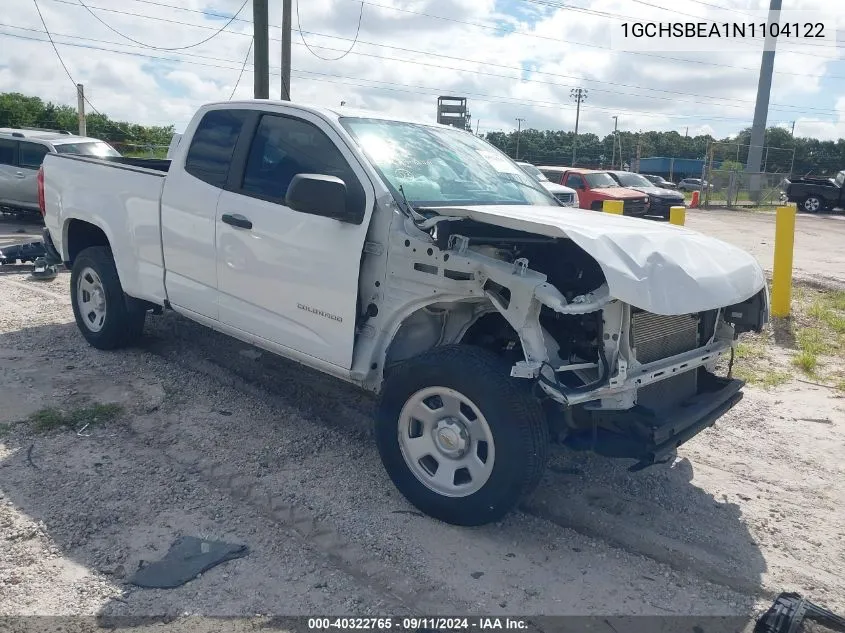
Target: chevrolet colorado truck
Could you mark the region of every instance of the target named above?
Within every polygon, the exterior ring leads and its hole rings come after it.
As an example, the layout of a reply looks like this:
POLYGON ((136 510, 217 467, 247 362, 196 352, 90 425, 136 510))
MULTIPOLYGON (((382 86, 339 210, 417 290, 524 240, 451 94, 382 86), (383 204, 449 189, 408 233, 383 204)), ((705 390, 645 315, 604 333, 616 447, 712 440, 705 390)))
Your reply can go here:
POLYGON ((841 171, 833 178, 796 178, 787 180, 785 193, 788 201, 796 203, 799 210, 812 213, 830 210, 836 207, 840 208, 845 207, 845 171, 841 171))
POLYGON ((205 104, 194 116, 170 160, 110 159, 48 154, 39 174, 39 201, 45 217, 45 247, 69 267, 72 309, 82 336, 97 349, 118 349, 139 341, 147 314, 169 309, 207 326, 378 394, 373 431, 385 470, 404 496, 427 515, 459 525, 480 525, 499 519, 539 482, 552 441, 631 461, 634 469, 665 460, 681 444, 712 424, 741 399, 743 382, 717 373, 717 361, 731 355, 739 333, 760 329, 768 319, 768 290, 761 266, 745 251, 682 227, 561 207, 543 187, 491 145, 466 131, 371 112, 339 110, 263 100, 205 104))

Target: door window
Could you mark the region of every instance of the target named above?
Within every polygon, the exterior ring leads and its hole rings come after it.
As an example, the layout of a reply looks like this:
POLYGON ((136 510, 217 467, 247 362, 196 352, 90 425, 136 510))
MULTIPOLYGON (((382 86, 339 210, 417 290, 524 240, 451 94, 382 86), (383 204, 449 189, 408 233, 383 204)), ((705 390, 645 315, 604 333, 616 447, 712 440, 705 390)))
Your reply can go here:
POLYGON ((4 139, 0 139, 0 164, 9 165, 16 165, 15 154, 17 142, 4 139))
POLYGON ((24 142, 20 142, 19 149, 19 165, 22 167, 36 169, 40 167, 45 156, 49 151, 47 147, 38 143, 24 142))
POLYGON ((263 115, 258 126, 248 153, 240 193, 277 202, 283 202, 292 178, 298 174, 318 174, 335 176, 343 180, 347 188, 347 203, 350 208, 363 207, 365 194, 359 180, 339 150, 326 134, 313 124, 299 119, 276 115, 263 115))
POLYGON ((579 189, 584 187, 584 181, 580 175, 576 174, 571 174, 567 176, 566 185, 574 189, 579 189))
POLYGON ((195 132, 186 157, 185 171, 209 184, 219 188, 225 187, 236 143, 248 113, 246 110, 213 110, 204 115, 195 132))

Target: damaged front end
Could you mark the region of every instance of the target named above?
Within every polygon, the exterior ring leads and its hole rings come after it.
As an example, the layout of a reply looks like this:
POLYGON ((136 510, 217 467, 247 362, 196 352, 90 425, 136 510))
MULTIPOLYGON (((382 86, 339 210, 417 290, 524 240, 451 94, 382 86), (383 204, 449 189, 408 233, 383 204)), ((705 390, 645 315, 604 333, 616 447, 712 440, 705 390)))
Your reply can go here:
POLYGON ((768 319, 768 294, 765 286, 751 297, 737 304, 685 314, 655 314, 614 298, 600 265, 572 240, 530 238, 525 235, 493 233, 487 228, 473 235, 448 235, 445 251, 453 254, 452 267, 464 261, 484 295, 517 334, 520 356, 511 366, 512 377, 534 382, 542 394, 553 437, 573 448, 593 451, 607 456, 637 459, 636 470, 673 455, 675 449, 721 417, 742 398, 743 381, 715 375, 721 359, 731 359, 737 334, 749 330, 759 331, 768 319))

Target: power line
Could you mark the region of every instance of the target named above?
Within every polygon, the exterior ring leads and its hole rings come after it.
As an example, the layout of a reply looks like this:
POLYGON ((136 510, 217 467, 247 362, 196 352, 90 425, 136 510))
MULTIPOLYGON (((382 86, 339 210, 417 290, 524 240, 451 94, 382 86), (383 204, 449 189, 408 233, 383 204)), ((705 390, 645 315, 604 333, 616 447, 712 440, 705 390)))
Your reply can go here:
MULTIPOLYGON (((382 60, 393 61, 481 75, 532 83, 550 85, 560 88, 570 87, 559 82, 530 78, 526 79, 479 70, 461 68, 417 60, 412 60, 354 50, 353 54, 382 60)), ((697 99, 705 98, 715 100, 723 107, 746 109, 746 105, 752 101, 689 93, 636 86, 614 82, 585 79, 579 77, 537 70, 535 74, 546 74, 555 77, 562 77, 611 85, 693 97, 697 99), (736 100, 737 104, 727 102, 736 100)), ((701 105, 699 100, 682 100, 672 97, 626 93, 615 90, 593 88, 593 92, 602 92, 618 96, 630 96, 682 103, 701 105)), ((407 52, 471 63, 484 64, 480 61, 399 47, 390 47, 407 52)), ((835 109, 798 106, 783 104, 772 104, 772 110, 791 110, 798 109, 834 114, 839 113, 835 109)), ((140 14, 136 14, 110 9, 112 11, 145 18, 201 28, 208 27, 140 14)), ((522 69, 489 62, 485 65, 521 72, 522 69)), ((338 39, 349 39, 338 36, 303 31, 306 33, 338 39)), ((318 45, 318 48, 339 52, 344 50, 318 45)), ((359 40, 360 43, 376 46, 381 46, 374 43, 359 40)), ((66 2, 74 5, 66 0, 53 0, 59 2, 66 2)), ((231 32, 241 35, 249 35, 241 32, 231 32)), ((272 39, 279 41, 277 37, 272 39)))
POLYGON ((237 80, 235 84, 229 97, 229 101, 232 99, 243 75, 254 43, 254 38, 252 38, 248 48, 237 80))
MULTIPOLYGON (((522 30, 467 21, 428 13, 400 7, 391 6, 363 0, 363 4, 378 8, 420 16, 502 33, 518 35, 531 38, 598 49, 610 52, 615 52, 609 47, 587 42, 574 41, 543 35, 522 30)), ((673 57, 638 51, 630 51, 625 54, 644 56, 667 61, 687 63, 739 70, 744 70, 757 73, 759 69, 707 61, 673 57)), ((153 0, 130 0, 135 2, 219 18, 228 18, 229 16, 211 11, 178 6, 153 0)), ((786 71, 775 71, 776 74, 790 75, 794 76, 839 79, 845 79, 845 75, 812 74, 786 71)), ((816 53, 803 53, 790 51, 791 54, 817 57, 816 53)), ((251 20, 236 17, 234 21, 252 24, 251 20)), ((845 60, 829 59, 831 63, 845 60)), ((212 28, 198 25, 191 25, 203 28, 212 28)), ((111 9, 95 7, 105 11, 111 9)), ((361 0, 349 0, 356 3, 361 0)), ((274 25, 271 28, 281 28, 274 25)), ((146 16, 152 19, 156 19, 151 16, 146 16)), ((75 4, 65 0, 69 4, 75 4)))
POLYGON ((89 7, 81 0, 77 0, 78 4, 84 8, 97 20, 107 28, 122 37, 132 42, 145 47, 157 50, 172 51, 184 50, 196 47, 206 43, 217 36, 226 29, 243 10, 249 0, 245 0, 236 14, 229 19, 228 22, 209 37, 190 45, 175 47, 160 47, 145 43, 135 39, 123 33, 109 24, 101 18, 89 7))
MULTIPOLYGON (((604 92, 615 95, 622 95, 665 100, 677 103, 682 102, 700 105, 700 99, 714 100, 725 107, 742 108, 747 106, 729 104, 724 102, 731 101, 740 104, 751 104, 753 100, 730 98, 639 86, 639 85, 585 78, 573 75, 535 70, 534 74, 545 75, 607 85, 695 98, 695 101, 681 101, 673 97, 661 97, 632 93, 621 93, 617 90, 593 88, 594 92, 604 92)), ((351 54, 379 59, 427 66, 444 69, 534 83, 539 83, 564 87, 558 82, 529 78, 525 79, 478 70, 472 70, 447 66, 416 60, 412 60, 351 50, 351 54)), ((470 59, 407 48, 393 45, 370 42, 358 39, 358 43, 382 48, 386 47, 405 52, 486 66, 490 66, 522 73, 522 68, 480 60, 470 59)), ((207 29, 211 27, 113 9, 102 10, 126 15, 194 27, 207 29)), ((772 103, 773 109, 796 109, 836 113, 836 110, 828 108, 816 108, 772 103)), ((351 41, 345 37, 301 30, 301 33, 326 37, 333 39, 351 41)), ((343 49, 311 44, 312 47, 343 53, 343 49)), ((69 0, 52 0, 56 2, 77 5, 69 0)), ((246 32, 227 31, 234 34, 249 36, 246 32)), ((280 41, 279 37, 272 40, 280 41)))
POLYGON ((303 44, 308 51, 314 56, 324 61, 338 61, 350 54, 358 41, 361 27, 364 7, 364 2, 361 2, 357 28, 355 36, 349 48, 338 56, 333 58, 323 57, 314 51, 308 44, 305 39, 301 25, 299 5, 299 0, 296 0, 296 11, 298 31, 303 44))
MULTIPOLYGON (((73 77, 63 59, 51 34, 44 18, 37 0, 33 0, 37 12, 42 25, 52 47, 64 71, 76 90, 78 91, 78 83, 73 77)), ((83 93, 83 99, 95 113, 100 115, 108 122, 110 122, 108 118, 99 111, 83 93)), ((125 130, 116 124, 110 123, 116 129, 122 132, 132 138, 134 138, 133 134, 127 130, 125 130)))
MULTIPOLYGON (((436 95, 446 91, 454 90, 454 87, 442 88, 427 86, 415 86, 365 78, 347 78, 340 75, 302 70, 296 72, 298 76, 315 81, 324 81, 367 88, 379 88, 383 90, 416 94, 436 95), (404 88, 418 88, 421 90, 411 90, 395 88, 386 88, 364 84, 340 81, 340 79, 351 79, 389 86, 400 86, 404 88), (317 75, 323 77, 330 77, 334 79, 318 79, 302 75, 317 75)), ((236 70, 239 68, 152 55, 148 53, 133 52, 70 42, 61 42, 61 45, 102 51, 157 60, 175 62, 227 70, 236 70)), ((510 97, 462 91, 469 97, 476 98, 480 101, 508 105, 525 105, 530 107, 547 108, 560 110, 560 103, 526 99, 519 97, 510 97)), ((593 106, 592 110, 617 112, 656 118, 681 119, 702 119, 700 114, 688 115, 660 113, 593 106)), ((178 53, 187 57, 232 63, 242 63, 235 60, 231 60, 194 54, 178 53)), ((746 117, 712 116, 706 121, 747 121, 746 117)), ((0 32, 0 36, 4 36, 44 43, 46 40, 14 34, 0 32)), ((76 36, 62 35, 60 36, 123 46, 130 46, 124 44, 76 36)), ((10 27, 40 33, 44 31, 24 27, 10 27)))

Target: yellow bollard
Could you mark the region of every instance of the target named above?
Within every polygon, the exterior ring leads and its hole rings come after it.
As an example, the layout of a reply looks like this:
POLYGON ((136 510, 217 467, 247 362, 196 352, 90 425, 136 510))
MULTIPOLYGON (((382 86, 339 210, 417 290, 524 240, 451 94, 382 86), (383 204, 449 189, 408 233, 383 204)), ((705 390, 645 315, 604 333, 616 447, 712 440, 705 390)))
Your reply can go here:
POLYGON ((791 307, 792 273, 796 210, 795 206, 777 207, 775 238, 773 274, 771 293, 771 311, 773 317, 786 317, 790 315, 791 307))
POLYGON ((621 200, 603 200, 603 205, 602 212, 622 215, 624 207, 624 202, 621 200))
POLYGON ((682 206, 671 206, 670 211, 669 220, 671 224, 682 226, 685 224, 685 215, 686 207, 682 206))

